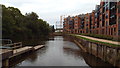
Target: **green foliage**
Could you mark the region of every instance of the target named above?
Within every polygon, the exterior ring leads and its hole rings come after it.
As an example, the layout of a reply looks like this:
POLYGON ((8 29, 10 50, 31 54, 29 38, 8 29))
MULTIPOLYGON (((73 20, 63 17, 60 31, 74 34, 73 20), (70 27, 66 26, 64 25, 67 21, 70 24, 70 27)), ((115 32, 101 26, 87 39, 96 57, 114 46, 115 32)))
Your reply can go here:
POLYGON ((56 32, 55 31, 54 25, 52 26, 50 26, 51 32, 52 33, 56 32))
POLYGON ((29 13, 26 13, 24 16, 18 8, 10 7, 8 7, 8 8, 3 5, 2 4, 2 9, 3 13, 1 14, 3 14, 2 21, 2 30, 3 38, 7 38, 11 39, 16 37, 19 38, 32 38, 36 37, 37 38, 42 37, 48 35, 49 35, 49 34, 51 30, 51 28, 47 22, 42 20, 43 19, 38 19, 38 15, 37 14, 33 12, 29 13))

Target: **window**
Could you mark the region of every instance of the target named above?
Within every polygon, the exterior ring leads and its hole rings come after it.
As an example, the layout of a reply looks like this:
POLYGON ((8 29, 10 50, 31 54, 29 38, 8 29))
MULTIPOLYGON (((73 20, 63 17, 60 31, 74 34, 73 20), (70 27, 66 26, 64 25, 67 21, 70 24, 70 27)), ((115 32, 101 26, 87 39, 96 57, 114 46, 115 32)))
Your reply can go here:
POLYGON ((118 11, 120 14, 120 4, 118 7, 118 11))
POLYGON ((104 29, 102 29, 102 34, 104 34, 104 29))
POLYGON ((105 26, 105 22, 103 20, 102 25, 103 28, 105 26))
POLYGON ((111 35, 113 35, 113 28, 111 28, 111 35))
POLYGON ((100 17, 100 21, 102 21, 102 17, 100 17))
POLYGON ((75 20, 78 20, 76 17, 75 20))
POLYGON ((77 23, 79 22, 74 22, 77 23))
POLYGON ((114 28, 114 33, 116 30, 116 28, 114 28))
POLYGON ((106 15, 106 18, 108 18, 108 12, 106 15))

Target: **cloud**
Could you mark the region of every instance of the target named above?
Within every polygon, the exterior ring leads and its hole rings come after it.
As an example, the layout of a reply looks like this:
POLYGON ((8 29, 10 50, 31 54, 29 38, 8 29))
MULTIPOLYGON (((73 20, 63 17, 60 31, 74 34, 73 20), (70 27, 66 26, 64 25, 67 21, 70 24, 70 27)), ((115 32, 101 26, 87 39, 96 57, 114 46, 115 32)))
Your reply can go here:
POLYGON ((95 9, 95 5, 100 3, 100 0, 1 0, 1 4, 3 4, 7 6, 12 6, 20 9, 23 14, 31 12, 36 12, 39 16, 41 18, 47 21, 51 24, 53 24, 51 25, 55 24, 56 21, 59 21, 60 17, 60 15, 72 15, 84 13, 90 12, 95 9))

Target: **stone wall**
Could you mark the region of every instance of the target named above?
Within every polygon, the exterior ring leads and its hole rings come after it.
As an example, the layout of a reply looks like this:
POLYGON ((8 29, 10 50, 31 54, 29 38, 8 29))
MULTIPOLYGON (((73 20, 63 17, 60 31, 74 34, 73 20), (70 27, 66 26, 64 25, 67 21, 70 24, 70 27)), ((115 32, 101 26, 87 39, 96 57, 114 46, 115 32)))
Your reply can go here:
POLYGON ((103 44, 99 43, 95 43, 87 41, 82 39, 78 39, 77 37, 69 36, 73 38, 73 40, 77 41, 77 43, 82 44, 78 46, 85 48, 83 49, 86 49, 86 52, 95 56, 101 59, 106 62, 108 62, 114 66, 120 67, 120 47, 113 47, 103 44))

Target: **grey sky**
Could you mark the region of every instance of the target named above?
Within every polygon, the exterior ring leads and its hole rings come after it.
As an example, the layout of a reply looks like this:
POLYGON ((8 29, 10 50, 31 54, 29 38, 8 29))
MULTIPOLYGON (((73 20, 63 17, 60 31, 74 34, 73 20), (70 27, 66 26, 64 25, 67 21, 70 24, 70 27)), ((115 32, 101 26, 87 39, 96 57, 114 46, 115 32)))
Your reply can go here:
POLYGON ((63 15, 67 16, 69 15, 73 16, 71 15, 77 15, 79 14, 93 12, 91 11, 95 9, 95 5, 99 4, 100 2, 100 0, 0 0, 0 4, 3 4, 7 6, 7 7, 10 6, 15 7, 20 9, 23 14, 31 12, 36 12, 39 16, 41 18, 46 21, 51 25, 55 25, 55 22, 60 20, 60 16, 63 15))

